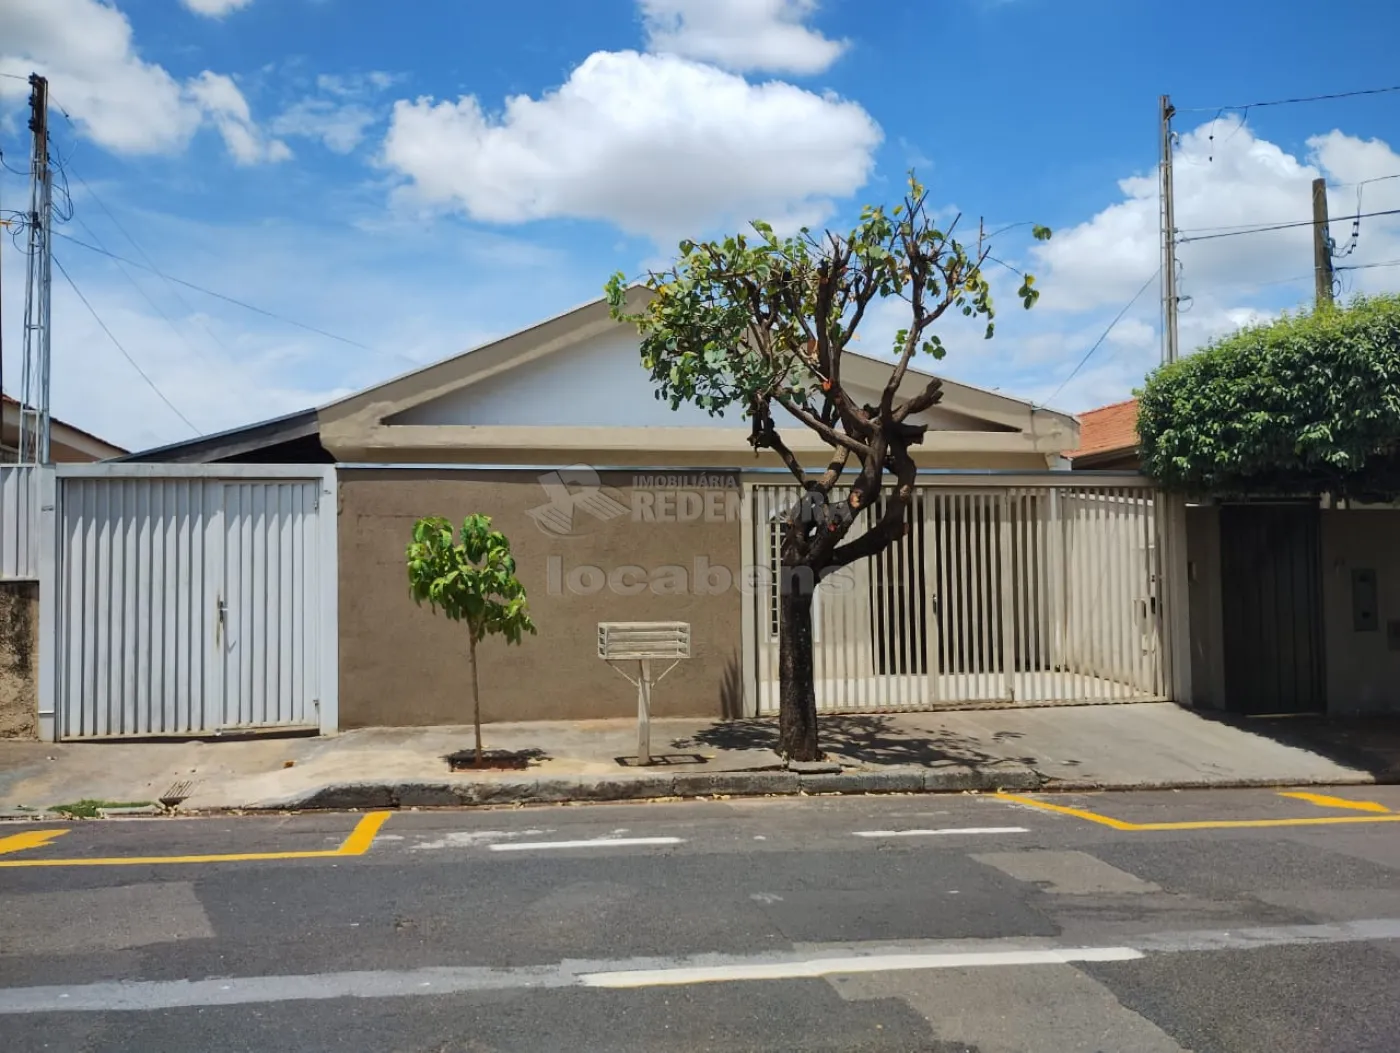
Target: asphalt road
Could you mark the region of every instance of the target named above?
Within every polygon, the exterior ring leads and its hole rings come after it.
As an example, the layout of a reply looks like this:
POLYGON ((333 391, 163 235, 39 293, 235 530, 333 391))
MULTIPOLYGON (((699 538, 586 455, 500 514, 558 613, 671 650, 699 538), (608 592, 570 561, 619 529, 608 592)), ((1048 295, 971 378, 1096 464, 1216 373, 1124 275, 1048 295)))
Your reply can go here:
POLYGON ((0 826, 0 1049, 79 1051, 568 1051, 815 1050, 962 1053, 1278 1053, 1400 1050, 1400 821, 1400 788, 1350 789, 1317 800, 1256 791, 1037 797, 1067 812, 999 798, 917 796, 744 800, 489 811, 189 819, 0 826))

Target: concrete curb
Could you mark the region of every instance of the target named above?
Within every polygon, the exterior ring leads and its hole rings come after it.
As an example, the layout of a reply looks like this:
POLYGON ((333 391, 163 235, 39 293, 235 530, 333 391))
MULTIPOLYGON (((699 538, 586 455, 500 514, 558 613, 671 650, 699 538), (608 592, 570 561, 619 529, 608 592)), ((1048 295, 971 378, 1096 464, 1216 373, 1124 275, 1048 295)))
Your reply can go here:
POLYGON ((1256 777, 1197 780, 1164 780, 1112 781, 1044 779, 1039 788, 1044 791, 1057 793, 1185 790, 1266 789, 1314 786, 1318 787, 1360 785, 1389 785, 1400 784, 1400 771, 1373 773, 1366 772, 1287 778, 1270 778, 1256 777))
POLYGON ((1040 788, 1043 780, 1036 772, 1024 768, 984 771, 967 768, 928 769, 914 767, 861 771, 803 774, 791 771, 733 772, 483 779, 477 780, 331 784, 287 798, 266 800, 241 807, 245 811, 278 811, 419 808, 649 800, 673 798, 901 793, 943 793, 1008 790, 1028 791, 1040 788))

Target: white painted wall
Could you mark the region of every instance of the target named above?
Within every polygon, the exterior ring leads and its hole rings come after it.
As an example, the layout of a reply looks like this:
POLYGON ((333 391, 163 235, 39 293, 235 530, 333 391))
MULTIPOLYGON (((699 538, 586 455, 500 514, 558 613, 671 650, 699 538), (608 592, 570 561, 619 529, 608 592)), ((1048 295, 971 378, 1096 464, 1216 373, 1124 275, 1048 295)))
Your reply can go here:
MULTIPOLYGON (((655 388, 640 361, 640 341, 634 331, 620 327, 564 350, 504 372, 396 416, 389 423, 406 425, 716 427, 748 428, 737 409, 715 418, 686 403, 675 410, 655 396, 655 388)), ((937 407, 913 419, 939 430, 992 430, 988 423, 937 407)), ((860 401, 877 401, 878 393, 852 389, 850 393, 860 401)))
POLYGON ((1329 713, 1340 714, 1400 712, 1400 651, 1389 648, 1387 623, 1400 617, 1400 510, 1323 510, 1321 520, 1323 614, 1329 713), (1351 572, 1356 567, 1376 570, 1379 605, 1379 625, 1377 631, 1359 632, 1354 629, 1351 572))

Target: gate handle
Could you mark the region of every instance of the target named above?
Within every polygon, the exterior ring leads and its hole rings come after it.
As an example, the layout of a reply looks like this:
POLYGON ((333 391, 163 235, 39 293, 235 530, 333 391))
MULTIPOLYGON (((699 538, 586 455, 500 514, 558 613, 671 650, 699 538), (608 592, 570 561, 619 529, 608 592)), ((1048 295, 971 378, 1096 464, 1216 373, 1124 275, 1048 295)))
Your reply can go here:
POLYGON ((217 614, 218 620, 216 626, 216 643, 221 639, 223 629, 226 625, 228 607, 226 602, 221 597, 217 602, 217 614))

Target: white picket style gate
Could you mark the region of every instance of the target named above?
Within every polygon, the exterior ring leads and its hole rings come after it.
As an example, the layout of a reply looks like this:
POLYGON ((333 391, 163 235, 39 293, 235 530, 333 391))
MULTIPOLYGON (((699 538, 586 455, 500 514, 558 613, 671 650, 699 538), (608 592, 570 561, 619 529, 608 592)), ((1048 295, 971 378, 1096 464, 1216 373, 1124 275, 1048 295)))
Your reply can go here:
MULTIPOLYGON (((919 481, 907 534, 883 553, 844 568, 818 585, 813 607, 814 681, 819 712, 916 710, 994 704, 1055 704, 1162 700, 1170 691, 1163 643, 1164 573, 1160 542, 1165 526, 1163 503, 1148 482, 1132 475, 1081 484, 1027 475, 1003 486, 947 476, 919 481)), ((777 590, 779 517, 799 500, 795 486, 752 486, 747 581, 755 582, 748 646, 753 712, 778 712, 780 607, 777 590)), ((858 522, 848 538, 857 537, 881 510, 877 505, 858 522)))
POLYGON ((58 468, 52 584, 40 592, 57 600, 40 606, 52 615, 53 661, 48 678, 41 669, 41 718, 48 699, 57 737, 63 739, 192 736, 270 729, 336 729, 336 621, 335 478, 333 469, 303 466, 92 465, 58 468))

